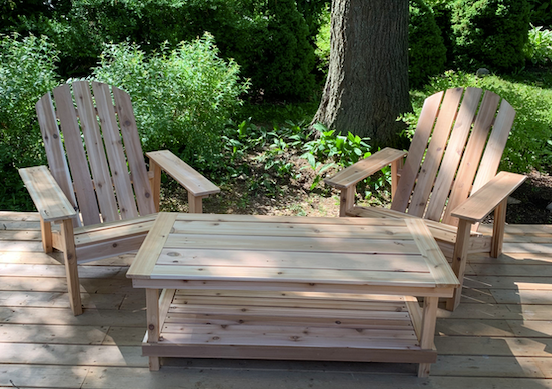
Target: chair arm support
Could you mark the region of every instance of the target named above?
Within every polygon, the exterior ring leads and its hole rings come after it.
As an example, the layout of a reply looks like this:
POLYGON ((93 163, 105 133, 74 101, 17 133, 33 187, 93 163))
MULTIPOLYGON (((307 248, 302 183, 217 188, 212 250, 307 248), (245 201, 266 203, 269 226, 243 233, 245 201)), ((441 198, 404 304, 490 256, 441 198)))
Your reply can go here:
POLYGON ((186 189, 188 193, 188 203, 189 207, 188 211, 191 213, 202 213, 202 198, 212 194, 220 192, 220 188, 216 186, 198 172, 168 150, 150 152, 146 154, 150 160, 150 173, 154 173, 150 179, 153 195, 154 204, 156 212, 159 212, 160 188, 161 170, 164 171, 186 189))
POLYGON ((506 172, 499 172, 498 174, 456 208, 452 211, 451 215, 471 223, 478 223, 490 213, 524 182, 527 177, 523 175, 506 172))
POLYGON ((31 167, 19 169, 19 173, 39 213, 44 222, 51 222, 59 220, 72 219, 77 217, 77 213, 55 180, 46 166, 31 167))
POLYGON ((360 181, 366 178, 390 164, 406 156, 407 152, 387 147, 373 154, 369 157, 358 162, 350 166, 331 177, 324 180, 325 183, 338 189, 346 189, 356 185, 360 181))

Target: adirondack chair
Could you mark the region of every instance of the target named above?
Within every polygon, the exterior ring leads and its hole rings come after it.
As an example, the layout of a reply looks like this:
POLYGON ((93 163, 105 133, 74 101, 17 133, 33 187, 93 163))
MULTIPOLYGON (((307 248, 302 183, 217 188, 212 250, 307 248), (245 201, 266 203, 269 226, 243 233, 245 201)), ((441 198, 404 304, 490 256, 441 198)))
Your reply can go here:
POLYGON ((50 93, 46 93, 36 104, 36 109, 49 165, 19 169, 20 174, 40 214, 43 246, 45 252, 51 252, 54 248, 63 252, 71 307, 75 315, 82 314, 82 309, 77 264, 135 251, 139 248, 152 224, 159 209, 159 196, 161 169, 187 189, 190 212, 202 213, 202 198, 221 190, 169 151, 147 152, 151 169, 147 171, 129 95, 120 89, 96 82, 79 81, 69 85, 62 85, 53 90, 55 107, 50 93), (61 226, 53 228, 52 221, 61 226))
MULTIPOLYGON (((376 217, 381 218, 424 218, 433 235, 446 257, 452 261, 452 268, 462 284, 468 254, 482 252, 496 258, 500 255, 502 248, 507 198, 524 180, 526 176, 504 172, 496 173, 515 115, 514 109, 503 98, 499 108, 500 97, 494 93, 476 88, 456 88, 434 94, 426 99, 408 153, 388 147, 326 179, 324 183, 340 189, 340 216, 376 217), (356 183, 391 164, 392 180, 392 200, 391 209, 376 207, 362 207, 354 204, 356 183), (477 231, 480 222, 494 210, 493 236, 485 236, 477 231)), ((453 298, 447 300, 447 309, 454 310, 460 301, 461 290, 457 289, 453 298)))

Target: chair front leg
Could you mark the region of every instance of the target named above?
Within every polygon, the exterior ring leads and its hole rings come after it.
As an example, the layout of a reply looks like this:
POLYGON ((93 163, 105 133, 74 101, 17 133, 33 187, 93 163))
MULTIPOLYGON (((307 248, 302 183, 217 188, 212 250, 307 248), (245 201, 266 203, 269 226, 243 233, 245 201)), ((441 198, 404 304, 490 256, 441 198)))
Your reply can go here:
POLYGON ((150 186, 152 191, 154 204, 156 212, 159 212, 160 204, 160 199, 161 169, 160 165, 156 163, 153 159, 150 158, 149 176, 150 186))
POLYGON ((42 240, 43 249, 45 253, 49 253, 53 251, 53 244, 52 231, 51 222, 45 222, 42 217, 40 217, 40 221, 42 240))
POLYGON ((464 275, 467 259, 470 235, 472 222, 467 221, 461 218, 458 225, 456 243, 455 243, 452 261, 452 269, 459 281, 460 285, 454 292, 453 297, 447 300, 446 305, 446 309, 450 311, 454 311, 460 302, 464 275))
POLYGON ((340 196, 340 202, 339 217, 347 217, 346 212, 354 206, 355 195, 356 191, 356 186, 352 186, 348 188, 341 189, 340 196))
POLYGON ((67 219, 62 221, 61 229, 61 233, 63 245, 63 251, 65 266, 68 290, 71 308, 75 316, 79 315, 83 313, 80 292, 80 287, 78 274, 76 253, 72 219, 67 219))
POLYGON ((493 234, 491 242, 491 248, 490 257, 497 258, 502 253, 502 249, 504 237, 505 227, 506 210, 507 206, 507 196, 495 209, 494 213, 493 234))

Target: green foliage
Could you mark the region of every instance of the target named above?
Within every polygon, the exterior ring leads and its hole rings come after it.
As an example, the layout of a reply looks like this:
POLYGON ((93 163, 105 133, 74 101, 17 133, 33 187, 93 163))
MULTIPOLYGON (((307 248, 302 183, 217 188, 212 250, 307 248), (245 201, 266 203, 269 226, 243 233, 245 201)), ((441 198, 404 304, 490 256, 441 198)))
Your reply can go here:
POLYGON ((444 65, 446 61, 446 50, 440 30, 436 23, 432 10, 425 4, 423 0, 410 0, 409 39, 409 82, 412 87, 418 87, 427 81, 430 76, 438 74, 444 71, 444 65))
POLYGON ((425 0, 425 3, 430 7, 433 12, 436 24, 441 32, 441 37, 443 38, 443 42, 447 51, 446 56, 447 54, 446 66, 450 68, 453 64, 454 56, 454 42, 452 28, 452 6, 453 2, 449 0, 425 0))
MULTIPOLYGON (((426 97, 438 91, 461 86, 470 86, 479 87, 496 93, 507 100, 516 111, 515 121, 502 158, 500 169, 515 172, 524 173, 533 168, 548 170, 552 163, 552 149, 548 142, 552 139, 552 75, 531 79, 520 80, 515 78, 503 78, 492 75, 482 78, 463 72, 456 72, 448 71, 445 75, 432 78, 426 90, 426 97)), ((414 98, 413 103, 417 112, 421 109, 422 99, 414 98)))
POLYGON ((527 0, 457 0, 453 3, 452 26, 455 37, 455 45, 459 65, 465 68, 476 68, 481 66, 500 71, 511 71, 522 67, 525 60, 523 48, 527 39, 527 32, 529 24, 529 14, 530 8, 527 0))
MULTIPOLYGON (((349 166, 371 155, 371 146, 367 143, 370 138, 362 138, 349 132, 347 136, 343 136, 333 130, 329 130, 323 125, 318 123, 313 126, 318 135, 314 139, 304 144, 302 158, 306 159, 309 165, 316 173, 311 189, 314 189, 322 179, 322 173, 332 167, 337 166, 341 168, 349 166)), ((383 174, 376 177, 370 177, 366 179, 361 183, 360 187, 366 198, 370 198, 374 194, 370 189, 375 189, 376 197, 380 197, 383 193, 377 192, 390 184, 390 169, 383 169, 383 174)))
POLYGON ((552 0, 528 0, 531 8, 530 18, 531 24, 536 25, 541 25, 549 27, 552 27, 552 0))
POLYGON ((246 91, 247 85, 238 83, 238 67, 233 61, 227 62, 219 58, 211 36, 207 35, 190 43, 181 43, 176 49, 170 50, 164 45, 159 51, 148 56, 137 46, 126 43, 107 45, 102 54, 100 66, 94 69, 93 77, 98 80, 124 88, 131 96, 140 133, 145 150, 168 148, 185 159, 200 162, 203 168, 220 164, 217 160, 221 145, 220 140, 226 123, 235 109, 240 103, 238 97, 246 91))
POLYGON ((546 64, 552 62, 552 31, 538 27, 532 27, 528 35, 528 41, 524 47, 524 51, 527 59, 535 65, 538 64, 546 64))
POLYGON ((0 170, 2 175, 0 181, 0 209, 6 209, 25 210, 32 209, 32 203, 23 187, 22 182, 17 172, 17 168, 41 164, 45 163, 39 127, 36 120, 35 104, 42 95, 53 88, 57 83, 54 63, 56 59, 57 52, 45 37, 39 38, 32 36, 21 39, 16 35, 12 37, 0 37, 0 170))
POLYGON ((331 20, 331 16, 330 11, 328 6, 322 13, 320 17, 321 21, 319 32, 317 36, 316 43, 316 48, 315 53, 318 59, 318 69, 325 74, 327 73, 329 64, 330 54, 330 40, 331 20))
POLYGON ((295 0, 268 0, 268 21, 267 32, 264 36, 263 46, 266 50, 256 66, 257 71, 251 74, 252 84, 257 85, 263 85, 263 93, 292 98, 307 99, 311 97, 314 91, 315 81, 312 71, 315 64, 314 48, 309 42, 309 28, 304 18, 297 9, 295 0))
POLYGON ((280 194, 282 184, 277 181, 279 180, 288 185, 290 179, 299 177, 291 159, 296 152, 307 140, 307 131, 303 129, 303 123, 296 124, 288 120, 282 125, 275 125, 271 128, 255 125, 249 119, 237 124, 229 123, 223 137, 224 150, 221 156, 220 176, 221 180, 234 182, 238 179, 246 179, 248 191, 256 193, 261 192, 269 196, 274 197, 280 194))

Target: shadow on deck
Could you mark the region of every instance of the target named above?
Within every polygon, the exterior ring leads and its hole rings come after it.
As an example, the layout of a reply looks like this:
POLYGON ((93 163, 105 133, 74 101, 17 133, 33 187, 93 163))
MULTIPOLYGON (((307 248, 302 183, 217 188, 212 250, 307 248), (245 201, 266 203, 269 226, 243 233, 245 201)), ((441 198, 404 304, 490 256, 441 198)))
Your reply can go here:
POLYGON ((133 289, 125 274, 133 255, 116 257, 79 267, 85 313, 77 318, 72 315, 66 293, 65 274, 60 254, 46 255, 41 250, 38 216, 32 213, 0 212, 0 387, 73 388, 291 388, 470 388, 552 388, 552 225, 507 226, 504 253, 498 260, 475 254, 469 258, 461 305, 453 314, 439 308, 435 342, 439 355, 437 363, 432 365, 430 379, 420 379, 415 376, 418 365, 406 364, 270 361, 178 359, 167 359, 159 372, 149 372, 147 358, 140 355, 145 326, 145 291, 133 289))

